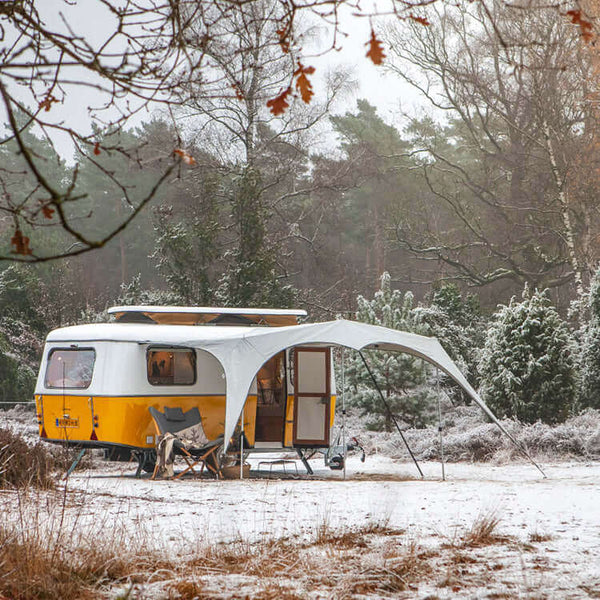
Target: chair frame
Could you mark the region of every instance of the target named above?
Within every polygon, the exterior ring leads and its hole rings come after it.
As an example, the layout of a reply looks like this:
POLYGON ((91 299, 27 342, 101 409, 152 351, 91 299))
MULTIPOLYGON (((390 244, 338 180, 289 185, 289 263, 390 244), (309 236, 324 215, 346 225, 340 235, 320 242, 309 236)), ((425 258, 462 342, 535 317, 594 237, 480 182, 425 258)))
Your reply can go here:
MULTIPOLYGON (((179 479, 186 473, 191 472, 201 477, 205 467, 214 474, 217 479, 222 479, 223 477, 216 453, 221 444, 218 438, 199 448, 198 449, 198 454, 191 452, 183 446, 179 440, 175 440, 173 448, 174 454, 182 457, 188 466, 182 471, 172 476, 171 479, 179 479), (199 473, 194 469, 201 463, 199 473), (216 467, 209 462, 212 457, 216 467)), ((174 424, 179 422, 183 425, 178 429, 172 426, 161 431, 160 421, 168 421, 165 414, 150 406, 149 410, 154 423, 157 436, 161 436, 166 433, 170 433, 174 435, 190 426, 189 421, 185 419, 182 421, 170 421, 174 424)), ((157 460, 151 479, 155 480, 158 473, 158 469, 159 465, 157 460)), ((187 415, 193 411, 198 412, 199 421, 201 424, 201 418, 197 408, 190 410, 182 414, 187 415)))

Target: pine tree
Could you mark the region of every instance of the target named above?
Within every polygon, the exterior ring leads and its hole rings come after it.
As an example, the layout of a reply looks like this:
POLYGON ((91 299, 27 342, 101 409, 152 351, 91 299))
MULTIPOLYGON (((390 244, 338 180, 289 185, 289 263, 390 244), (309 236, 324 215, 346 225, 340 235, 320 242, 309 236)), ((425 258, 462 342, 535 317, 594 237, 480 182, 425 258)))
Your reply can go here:
MULTIPOLYGON (((39 281, 30 267, 13 265, 0 272, 0 402, 27 401, 33 400, 37 366, 39 363, 45 326, 40 310, 42 299, 39 294, 39 281)), ((6 408, 7 404, 1 404, 0 408, 6 408)))
POLYGON ((598 269, 591 282, 589 296, 589 309, 590 319, 586 330, 583 335, 583 347, 581 351, 581 386, 579 404, 581 408, 600 408, 600 269, 598 269))
MULTIPOLYGON (((421 326, 424 334, 437 338, 448 354, 471 383, 476 386, 478 373, 477 368, 478 356, 485 339, 485 321, 480 311, 476 297, 471 295, 464 298, 456 285, 451 283, 442 285, 431 293, 429 306, 421 306, 414 310, 417 321, 421 326)), ((450 378, 441 373, 441 383, 446 393, 452 402, 456 401, 470 403, 470 399, 458 385, 450 378)))
POLYGON ((549 302, 544 292, 536 291, 531 295, 526 287, 522 302, 516 302, 514 297, 508 306, 502 306, 494 316, 494 320, 488 331, 487 339, 479 365, 482 382, 480 391, 484 399, 499 417, 513 417, 525 422, 532 423, 540 420, 547 423, 563 422, 572 410, 576 388, 575 372, 571 352, 572 340, 567 326, 549 302))
POLYGON ((463 297, 458 287, 454 284, 444 284, 432 292, 429 306, 419 307, 415 312, 417 320, 422 326, 424 333, 437 338, 449 355, 457 364, 466 377, 472 379, 476 375, 477 351, 483 345, 484 337, 484 320, 481 314, 477 299, 473 296, 463 297))
MULTIPOLYGON (((427 381, 428 369, 420 359, 404 353, 379 351, 363 351, 368 364, 393 414, 401 420, 414 426, 423 426, 427 423, 430 403, 427 398, 429 393, 421 387, 427 381)), ((411 292, 402 293, 398 290, 392 290, 390 275, 386 272, 382 275, 380 290, 376 292, 372 300, 368 300, 362 296, 357 297, 358 309, 356 315, 358 321, 404 331, 415 331, 418 327, 415 321, 413 308, 414 300, 411 292)), ((362 413, 370 417, 370 426, 376 429, 392 430, 392 422, 367 370, 359 354, 350 359, 346 372, 346 382, 349 386, 350 402, 359 408, 362 413)))
POLYGON ((218 301, 225 306, 252 307, 256 306, 286 308, 293 304, 296 292, 292 286, 281 283, 277 275, 276 249, 268 244, 266 233, 266 212, 263 201, 261 175, 257 169, 247 166, 242 173, 235 179, 232 191, 231 203, 232 207, 232 218, 237 234, 236 248, 228 253, 229 267, 221 279, 216 294, 218 301))

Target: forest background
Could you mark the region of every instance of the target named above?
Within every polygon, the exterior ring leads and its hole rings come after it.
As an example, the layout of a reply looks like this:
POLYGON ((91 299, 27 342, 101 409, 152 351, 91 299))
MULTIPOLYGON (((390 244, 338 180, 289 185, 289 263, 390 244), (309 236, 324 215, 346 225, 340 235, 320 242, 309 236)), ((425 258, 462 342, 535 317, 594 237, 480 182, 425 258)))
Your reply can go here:
MULTIPOLYGON (((60 102, 60 86, 35 89, 36 107, 25 104, 6 82, 2 88, 8 131, 0 146, 2 200, 0 210, 0 304, 0 389, 3 400, 29 399, 44 337, 51 328, 98 318, 113 303, 304 307, 314 320, 356 315, 386 325, 382 298, 401 303, 402 328, 439 336, 449 352, 493 400, 493 348, 484 346, 509 311, 513 317, 525 288, 521 325, 539 308, 552 323, 548 335, 571 362, 542 366, 542 380, 532 367, 518 376, 520 392, 506 391, 516 379, 508 364, 498 398, 512 397, 503 413, 533 420, 544 415, 518 410, 531 382, 561 381, 566 404, 552 413, 561 419, 585 406, 595 406, 595 334, 600 320, 590 291, 599 256, 598 56, 587 21, 575 10, 518 10, 499 2, 450 6, 436 4, 399 21, 386 19, 366 45, 369 59, 422 94, 424 110, 389 123, 364 99, 340 113, 334 107, 352 91, 352 75, 341 70, 329 73, 315 98, 310 78, 315 69, 302 65, 281 36, 281 1, 260 0, 220 21, 219 36, 204 38, 200 22, 188 21, 187 48, 211 59, 212 93, 207 93, 199 79, 170 77, 169 87, 179 100, 158 107, 136 127, 95 125, 87 136, 70 134, 76 148, 73 161, 57 154, 49 128, 65 129, 39 120, 60 102), (492 315, 500 302, 514 307, 492 315), (359 313, 372 298, 374 311, 359 313), (11 259, 34 263, 11 265, 11 259)), ((385 381, 401 404, 431 382, 417 367, 406 382, 385 381)), ((545 343, 533 362, 553 354, 545 343)), ((3 9, 5 24, 17 18, 3 9)), ((1 76, 11 76, 5 60, 1 76)), ((527 366, 533 352, 520 358, 527 366)), ((353 384, 361 388, 359 372, 353 384)))

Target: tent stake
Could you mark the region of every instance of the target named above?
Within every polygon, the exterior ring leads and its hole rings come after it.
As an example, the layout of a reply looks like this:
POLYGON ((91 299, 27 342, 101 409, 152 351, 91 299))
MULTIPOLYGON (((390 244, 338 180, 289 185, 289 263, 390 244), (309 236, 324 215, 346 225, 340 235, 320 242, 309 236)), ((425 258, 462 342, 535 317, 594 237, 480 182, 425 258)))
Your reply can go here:
POLYGON ((369 374, 390 417, 394 423, 408 451, 420 474, 421 478, 425 477, 411 449, 410 448, 406 439, 382 392, 370 368, 361 350, 358 351, 369 374))
POLYGON ((440 442, 441 463, 442 475, 442 480, 445 481, 445 465, 444 456, 443 435, 442 416, 441 412, 440 393, 440 381, 439 370, 440 369, 436 368, 436 382, 437 398, 438 420, 438 426, 440 442))

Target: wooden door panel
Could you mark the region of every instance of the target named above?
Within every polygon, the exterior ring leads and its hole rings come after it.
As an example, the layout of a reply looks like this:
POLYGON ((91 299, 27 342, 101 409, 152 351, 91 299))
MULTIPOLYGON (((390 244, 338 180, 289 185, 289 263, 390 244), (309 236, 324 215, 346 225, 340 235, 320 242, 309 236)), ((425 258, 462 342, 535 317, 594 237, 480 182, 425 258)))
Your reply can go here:
POLYGON ((293 439, 294 445, 303 446, 327 446, 329 442, 331 392, 330 387, 331 372, 329 348, 301 348, 295 348, 294 363, 295 384, 294 388, 294 418, 293 439))

